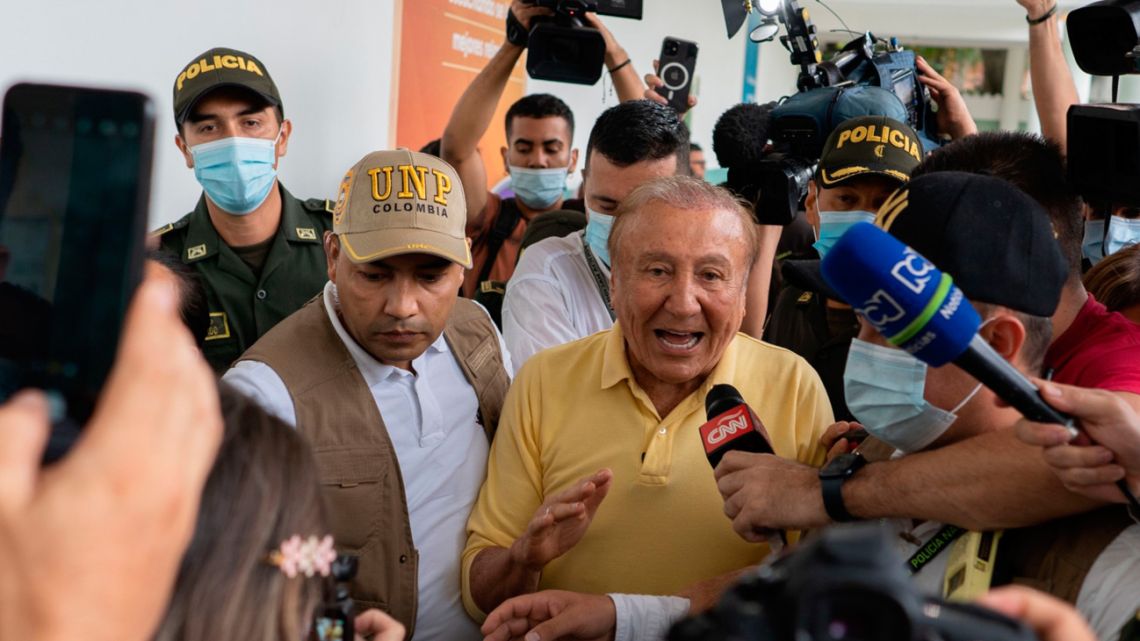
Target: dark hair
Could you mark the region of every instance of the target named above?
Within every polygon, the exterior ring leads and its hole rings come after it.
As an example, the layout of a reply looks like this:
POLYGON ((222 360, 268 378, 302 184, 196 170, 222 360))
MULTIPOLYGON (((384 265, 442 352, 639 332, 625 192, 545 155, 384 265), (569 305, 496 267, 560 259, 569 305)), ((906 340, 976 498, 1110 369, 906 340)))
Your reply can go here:
POLYGON ((689 130, 672 108, 647 100, 637 100, 619 104, 604 111, 595 123, 588 140, 586 162, 587 170, 593 150, 617 166, 624 167, 648 160, 659 160, 674 154, 677 159, 678 175, 689 175, 689 130))
POLYGON ((320 578, 288 578, 279 568, 266 562, 269 554, 292 535, 321 537, 328 533, 328 521, 322 500, 316 463, 308 446, 298 432, 271 415, 231 387, 221 383, 219 390, 224 423, 223 440, 203 491, 195 532, 181 563, 174 592, 154 641, 292 641, 301 639, 322 593, 320 578))
POLYGON ((437 157, 441 157, 441 138, 436 138, 422 146, 419 150, 420 153, 428 154, 437 157))
POLYGON ((911 173, 913 177, 940 171, 958 171, 990 175, 1008 181, 1037 201, 1049 214, 1054 232, 1069 268, 1070 276, 1079 276, 1082 256, 1081 247, 1083 236, 1082 201, 1067 179, 1064 156, 1058 145, 1037 135, 1020 132, 984 132, 960 139, 933 152, 911 173))
POLYGON ((179 283, 180 315, 184 324, 190 331, 200 349, 204 346, 210 323, 206 290, 201 275, 193 268, 182 262, 178 257, 167 251, 155 249, 147 252, 147 259, 159 264, 168 269, 179 283))
POLYGON ((1109 311, 1120 311, 1140 303, 1140 245, 1133 245, 1120 250, 1104 258, 1089 270, 1084 277, 1085 286, 1097 301, 1105 305, 1109 311))
POLYGON ((690 142, 689 146, 690 148, 690 152, 703 152, 703 148, 699 144, 694 142, 690 142))
POLYGON ((508 110, 505 117, 505 130, 508 140, 511 134, 513 121, 516 117, 542 118, 553 117, 561 117, 567 122, 572 140, 575 128, 575 123, 573 113, 567 104, 557 97, 550 94, 532 94, 517 100, 508 110))

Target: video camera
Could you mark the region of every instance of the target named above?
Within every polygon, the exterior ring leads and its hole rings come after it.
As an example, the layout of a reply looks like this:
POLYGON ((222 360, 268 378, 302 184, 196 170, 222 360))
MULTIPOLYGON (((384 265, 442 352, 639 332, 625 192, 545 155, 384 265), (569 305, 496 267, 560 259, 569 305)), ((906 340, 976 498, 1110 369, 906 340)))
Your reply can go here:
POLYGON ((551 9, 555 14, 551 17, 535 17, 528 35, 521 34, 522 26, 512 13, 508 15, 507 39, 516 43, 525 42, 529 50, 526 67, 531 78, 578 84, 593 85, 598 81, 604 67, 605 43, 600 31, 583 24, 582 15, 587 12, 594 12, 600 15, 642 19, 642 0, 531 0, 530 4, 551 9))
POLYGON ((1067 20, 1069 37, 1076 62, 1087 74, 1113 77, 1113 104, 1074 105, 1069 110, 1067 118, 1067 147, 1069 179, 1084 199, 1100 209, 1122 206, 1137 207, 1140 203, 1140 104, 1116 104, 1119 75, 1140 73, 1140 0, 1102 0, 1072 11, 1067 20))
POLYGON ((1035 641, 1035 635, 1019 622, 983 608, 917 595, 903 560, 889 546, 888 535, 880 524, 862 524, 825 529, 820 538, 773 562, 763 565, 728 592, 712 610, 679 623, 669 632, 668 641, 841 641, 1035 641))
MULTIPOLYGON (((768 24, 782 23, 787 33, 779 39, 791 55, 791 62, 801 67, 797 85, 799 93, 786 98, 772 110, 770 133, 774 151, 753 167, 730 169, 729 187, 753 203, 758 224, 785 225, 794 220, 806 195, 808 182, 814 175, 823 146, 832 130, 848 118, 864 115, 885 115, 910 124, 921 137, 928 150, 937 145, 938 132, 929 94, 919 81, 914 52, 903 49, 894 38, 888 41, 878 39, 868 32, 846 44, 831 60, 824 61, 815 26, 797 0, 783 0, 770 7, 768 24)), ((727 22, 735 23, 738 17, 728 11, 741 0, 723 0, 727 22)))

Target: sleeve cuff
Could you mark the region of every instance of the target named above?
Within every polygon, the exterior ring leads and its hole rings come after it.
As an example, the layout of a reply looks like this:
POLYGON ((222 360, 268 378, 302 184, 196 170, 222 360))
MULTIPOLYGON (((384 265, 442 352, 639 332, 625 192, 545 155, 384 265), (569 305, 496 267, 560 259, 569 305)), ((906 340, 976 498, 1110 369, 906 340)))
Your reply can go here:
POLYGON ((690 600, 681 597, 619 594, 608 594, 615 605, 615 641, 660 641, 664 639, 672 625, 686 616, 690 607, 690 600))

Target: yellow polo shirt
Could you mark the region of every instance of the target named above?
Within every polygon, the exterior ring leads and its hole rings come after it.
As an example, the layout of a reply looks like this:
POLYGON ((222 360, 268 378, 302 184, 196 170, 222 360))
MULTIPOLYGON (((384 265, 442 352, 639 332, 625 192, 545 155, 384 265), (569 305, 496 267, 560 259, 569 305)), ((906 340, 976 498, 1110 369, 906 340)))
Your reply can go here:
POLYGON ((468 538, 461 565, 464 606, 476 619, 484 617, 470 596, 470 565, 479 551, 490 546, 509 547, 523 532, 546 495, 557 493, 602 468, 613 469, 612 486, 583 539, 571 550, 545 567, 539 588, 596 593, 672 594, 691 584, 757 563, 769 552, 767 545, 747 543, 733 531, 697 429, 706 421, 704 399, 714 384, 727 383, 736 387, 767 428, 777 455, 819 467, 826 457, 818 439, 833 420, 828 397, 816 373, 802 358, 789 351, 738 333, 705 383, 662 419, 645 392, 636 383, 627 360, 622 332, 616 324, 613 329, 545 351, 530 358, 516 377, 507 396, 489 458, 487 476, 468 523, 468 538))

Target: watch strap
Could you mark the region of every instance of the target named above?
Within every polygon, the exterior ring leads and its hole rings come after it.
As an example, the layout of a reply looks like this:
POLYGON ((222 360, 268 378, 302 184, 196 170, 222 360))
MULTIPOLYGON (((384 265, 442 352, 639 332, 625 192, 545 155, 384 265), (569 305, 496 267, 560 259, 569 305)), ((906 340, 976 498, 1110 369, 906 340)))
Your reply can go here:
POLYGON ((826 467, 821 471, 820 478, 822 495, 825 511, 832 520, 839 523, 850 522, 858 519, 846 509, 842 493, 842 488, 845 482, 867 463, 866 459, 857 454, 851 455, 850 463, 837 474, 826 473, 826 467))

